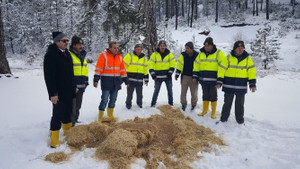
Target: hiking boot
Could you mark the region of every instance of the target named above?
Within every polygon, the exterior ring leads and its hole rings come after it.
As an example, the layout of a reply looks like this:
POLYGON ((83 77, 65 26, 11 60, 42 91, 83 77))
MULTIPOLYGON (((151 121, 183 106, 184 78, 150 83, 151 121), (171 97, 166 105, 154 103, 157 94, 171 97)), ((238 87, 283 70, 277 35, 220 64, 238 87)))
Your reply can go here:
POLYGON ((142 105, 137 105, 141 108, 143 108, 142 105))
POLYGON ((186 107, 187 106, 183 106, 182 104, 182 110, 185 111, 186 107))

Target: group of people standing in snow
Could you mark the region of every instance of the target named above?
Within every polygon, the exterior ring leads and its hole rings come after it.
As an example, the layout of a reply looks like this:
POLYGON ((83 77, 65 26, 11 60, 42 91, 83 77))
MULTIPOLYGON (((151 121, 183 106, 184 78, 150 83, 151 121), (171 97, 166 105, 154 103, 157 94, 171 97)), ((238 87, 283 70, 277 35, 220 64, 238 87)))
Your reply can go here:
MULTIPOLYGON (((216 119, 217 99, 217 89, 222 88, 225 93, 223 106, 220 121, 225 122, 228 120, 234 96, 236 96, 235 103, 235 113, 236 121, 240 124, 244 124, 244 102, 247 91, 248 84, 252 92, 256 92, 256 74, 255 67, 250 55, 245 50, 245 46, 243 41, 238 41, 234 43, 234 48, 227 57, 222 50, 218 49, 214 43, 212 38, 208 36, 205 40, 199 53, 194 50, 194 44, 190 42, 185 43, 185 51, 181 53, 177 61, 174 56, 167 47, 167 43, 163 40, 159 41, 157 49, 151 55, 148 60, 144 53, 142 52, 143 48, 141 44, 136 44, 132 53, 127 54, 124 58, 119 51, 119 46, 117 42, 110 42, 108 47, 104 52, 100 53, 96 66, 93 81, 93 86, 97 88, 99 80, 102 92, 101 101, 98 108, 99 112, 98 117, 98 121, 102 121, 106 108, 108 117, 113 119, 115 105, 119 91, 123 82, 127 85, 126 109, 131 109, 132 105, 133 92, 136 91, 137 96, 136 103, 141 109, 143 106, 143 85, 148 85, 149 79, 149 73, 154 82, 154 90, 151 102, 151 107, 155 107, 162 83, 165 82, 168 95, 168 104, 173 106, 172 76, 175 71, 175 81, 180 78, 181 88, 180 102, 182 110, 185 111, 187 107, 187 90, 190 89, 191 95, 191 110, 194 110, 197 105, 198 99, 198 84, 200 83, 202 90, 203 110, 197 115, 202 116, 207 115, 209 108, 209 104, 211 104, 211 118, 216 119)), ((72 37, 72 41, 69 49, 67 49, 69 40, 65 34, 61 32, 53 32, 53 39, 54 43, 49 46, 44 59, 44 76, 50 100, 53 106, 52 116, 50 124, 50 146, 55 148, 60 144, 59 139, 59 131, 62 126, 65 136, 68 130, 78 122, 79 112, 81 105, 84 91, 88 85, 88 69, 83 40, 77 36, 72 37)))

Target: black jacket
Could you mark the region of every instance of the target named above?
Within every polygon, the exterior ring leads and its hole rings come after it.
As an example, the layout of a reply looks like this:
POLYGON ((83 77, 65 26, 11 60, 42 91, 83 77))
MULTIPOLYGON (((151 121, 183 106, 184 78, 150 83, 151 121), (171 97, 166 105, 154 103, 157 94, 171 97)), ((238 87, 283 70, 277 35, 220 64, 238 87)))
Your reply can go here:
POLYGON ((63 52, 58 48, 56 44, 51 44, 48 48, 44 58, 44 77, 48 92, 49 96, 49 100, 52 96, 58 95, 59 100, 71 99, 76 96, 75 95, 75 87, 74 78, 73 67, 72 58, 68 50, 65 50, 65 52, 63 52))

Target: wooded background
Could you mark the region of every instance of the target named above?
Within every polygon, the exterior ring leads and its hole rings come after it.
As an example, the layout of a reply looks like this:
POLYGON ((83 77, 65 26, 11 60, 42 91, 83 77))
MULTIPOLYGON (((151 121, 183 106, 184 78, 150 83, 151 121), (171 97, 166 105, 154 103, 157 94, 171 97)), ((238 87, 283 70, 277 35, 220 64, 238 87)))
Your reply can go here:
POLYGON ((248 17, 263 15, 266 20, 290 18, 300 18, 299 3, 295 0, 291 0, 288 6, 272 3, 272 0, 154 0, 59 0, 1 0, 1 13, 0 33, 0 48, 1 52, 0 63, 6 63, 1 59, 5 53, 10 56, 21 55, 30 62, 43 57, 48 45, 52 42, 52 31, 62 31, 71 39, 72 35, 77 35, 83 38, 85 43, 85 48, 90 54, 94 55, 101 52, 106 48, 109 41, 113 40, 119 42, 121 51, 125 53, 132 50, 132 47, 137 43, 142 43, 145 47, 145 53, 148 55, 155 50, 158 40, 164 39, 168 41, 164 28, 193 27, 198 20, 213 19, 217 22, 224 21, 231 23, 242 23, 248 17), (6 50, 2 47, 6 46, 6 50))

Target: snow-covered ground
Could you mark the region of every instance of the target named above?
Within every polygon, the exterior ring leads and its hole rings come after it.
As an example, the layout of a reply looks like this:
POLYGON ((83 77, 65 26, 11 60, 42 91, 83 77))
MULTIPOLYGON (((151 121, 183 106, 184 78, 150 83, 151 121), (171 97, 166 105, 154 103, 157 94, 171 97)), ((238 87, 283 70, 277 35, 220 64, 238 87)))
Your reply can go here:
MULTIPOLYGON (((271 169, 300 168, 300 125, 299 121, 300 115, 298 106, 300 98, 299 46, 300 40, 295 38, 297 32, 291 32, 285 38, 281 39, 282 44, 279 53, 282 60, 276 62, 278 70, 260 71, 257 77, 257 93, 247 93, 245 104, 245 125, 238 125, 235 121, 233 109, 229 121, 225 123, 214 124, 221 117, 219 112, 216 119, 215 121, 208 116, 200 117, 196 115, 202 110, 201 93, 200 87, 198 105, 194 111, 186 110, 184 114, 191 117, 199 124, 212 129, 225 140, 226 146, 213 149, 211 153, 197 153, 204 157, 190 164, 193 168, 218 169, 231 168, 258 168, 271 169)), ((12 73, 20 78, 9 78, 2 76, 0 80, 0 169, 38 169, 69 168, 76 169, 107 168, 108 163, 97 161, 92 157, 96 149, 86 149, 72 155, 69 161, 58 164, 53 164, 43 160, 44 156, 52 152, 61 151, 69 152, 70 150, 65 143, 57 149, 49 149, 49 126, 52 108, 48 98, 41 68, 30 69, 21 62, 10 59, 10 65, 14 68, 12 73)), ((149 106, 154 88, 154 83, 151 79, 149 85, 144 87, 144 108, 140 109, 135 104, 134 98, 132 110, 125 109, 126 87, 120 90, 116 105, 115 115, 119 120, 132 119, 136 116, 147 117, 160 112, 156 109, 149 106)), ((232 29, 212 27, 214 40, 227 54, 231 50, 235 35, 241 32, 249 42, 255 37, 256 26, 251 26, 244 28, 236 28, 232 29)), ((97 108, 100 101, 101 90, 90 85, 86 90, 79 120, 84 124, 91 123, 97 119, 98 112, 97 108)), ((191 40, 193 31, 198 35, 198 30, 187 30, 187 34, 182 30, 171 32, 174 39, 184 43, 191 40)), ((180 82, 173 80, 174 107, 180 107, 180 82)), ((166 88, 163 84, 158 100, 159 105, 167 104, 166 88)), ((145 161, 138 160, 131 167, 136 169, 145 167, 145 161)), ((220 111, 223 103, 223 92, 219 91, 218 111, 220 111)), ((196 37, 198 45, 202 46, 204 36, 196 37)), ((90 82, 92 85, 93 65, 90 65, 90 82)))

